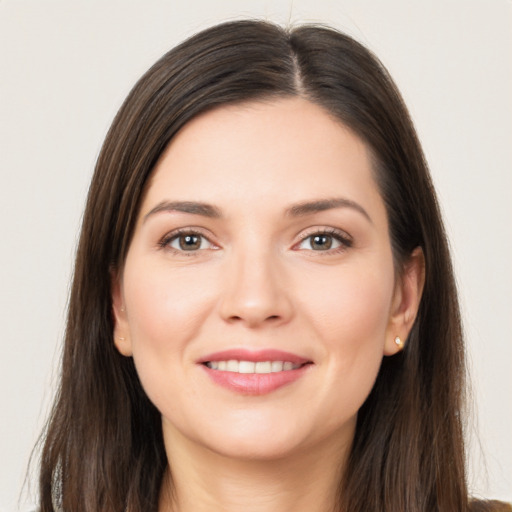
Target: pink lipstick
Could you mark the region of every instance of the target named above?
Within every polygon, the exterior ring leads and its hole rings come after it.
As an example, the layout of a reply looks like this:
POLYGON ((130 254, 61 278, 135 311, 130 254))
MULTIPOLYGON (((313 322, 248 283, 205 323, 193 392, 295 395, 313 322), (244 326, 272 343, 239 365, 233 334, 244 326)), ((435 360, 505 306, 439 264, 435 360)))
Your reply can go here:
POLYGON ((250 351, 243 349, 236 349, 209 354, 197 362, 202 366, 209 377, 217 384, 238 393, 249 395, 261 395, 269 393, 294 382, 304 375, 308 369, 312 365, 312 361, 291 353, 270 349, 271 350, 250 351))

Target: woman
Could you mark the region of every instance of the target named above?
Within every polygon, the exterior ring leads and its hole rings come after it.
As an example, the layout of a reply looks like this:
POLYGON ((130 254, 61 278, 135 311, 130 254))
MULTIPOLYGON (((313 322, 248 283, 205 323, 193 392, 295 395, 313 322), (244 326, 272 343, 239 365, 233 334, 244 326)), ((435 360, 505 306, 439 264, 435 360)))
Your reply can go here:
POLYGON ((78 251, 70 302, 60 391, 45 435, 40 478, 41 510, 90 511, 288 510, 327 511, 465 511, 479 506, 497 511, 499 504, 469 503, 465 481, 462 427, 464 414, 464 353, 456 291, 443 227, 427 168, 408 113, 393 82, 377 59, 352 39, 327 28, 305 27, 287 31, 268 23, 249 21, 224 24, 200 33, 165 55, 137 83, 118 113, 103 146, 90 189, 78 251))

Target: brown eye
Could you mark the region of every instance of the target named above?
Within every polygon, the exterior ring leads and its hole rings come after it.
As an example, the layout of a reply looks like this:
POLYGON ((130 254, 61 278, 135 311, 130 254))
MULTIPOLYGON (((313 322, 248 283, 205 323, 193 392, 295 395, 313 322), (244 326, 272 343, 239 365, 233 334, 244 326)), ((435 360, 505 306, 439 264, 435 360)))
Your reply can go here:
POLYGON ((333 243, 333 237, 329 235, 319 234, 320 235, 315 235, 311 237, 310 245, 313 250, 327 250, 331 248, 333 243))
POLYGON ((334 251, 338 249, 341 250, 352 246, 352 240, 342 233, 317 232, 303 238, 297 248, 301 250, 306 250, 320 252, 334 251))
POLYGON ((201 237, 196 235, 182 235, 178 238, 180 249, 185 250, 196 250, 200 248, 201 244, 201 237))
POLYGON ((212 244, 202 235, 195 233, 182 233, 174 236, 165 244, 178 251, 189 251, 187 252, 198 251, 204 249, 212 248, 212 244))
POLYGON ((340 247, 342 245, 341 241, 336 238, 332 235, 327 233, 318 233, 304 238, 300 245, 300 249, 304 249, 318 251, 326 251, 331 249, 340 247))

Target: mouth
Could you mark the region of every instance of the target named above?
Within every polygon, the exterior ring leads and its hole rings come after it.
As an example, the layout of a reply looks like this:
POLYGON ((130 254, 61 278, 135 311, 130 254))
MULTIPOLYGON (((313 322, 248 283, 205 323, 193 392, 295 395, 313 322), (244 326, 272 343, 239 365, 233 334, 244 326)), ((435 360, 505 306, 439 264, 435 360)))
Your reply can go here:
POLYGON ((250 351, 243 349, 213 353, 198 361, 213 382, 238 394, 251 395, 261 395, 270 393, 280 388, 291 384, 301 378, 313 364, 313 361, 294 354, 275 350, 250 351))
POLYGON ((224 371, 243 374, 266 374, 299 369, 303 365, 299 364, 295 364, 289 361, 260 361, 256 362, 243 360, 242 361, 231 359, 232 360, 210 361, 203 363, 209 368, 213 370, 224 371))

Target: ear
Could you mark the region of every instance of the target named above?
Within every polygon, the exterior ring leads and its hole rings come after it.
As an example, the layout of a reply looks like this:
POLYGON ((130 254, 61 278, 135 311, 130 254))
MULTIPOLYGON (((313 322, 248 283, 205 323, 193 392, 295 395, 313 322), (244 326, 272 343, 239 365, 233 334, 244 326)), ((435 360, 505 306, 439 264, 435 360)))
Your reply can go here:
POLYGON ((124 304, 124 297, 121 277, 117 271, 111 270, 111 286, 112 306, 114 321, 113 340, 118 351, 123 355, 128 357, 132 355, 132 348, 126 310, 124 304))
POLYGON ((384 355, 393 355, 402 350, 414 323, 420 304, 425 278, 425 264, 423 250, 418 246, 411 254, 404 266, 402 274, 397 280, 395 287, 390 315, 384 348, 384 355))

